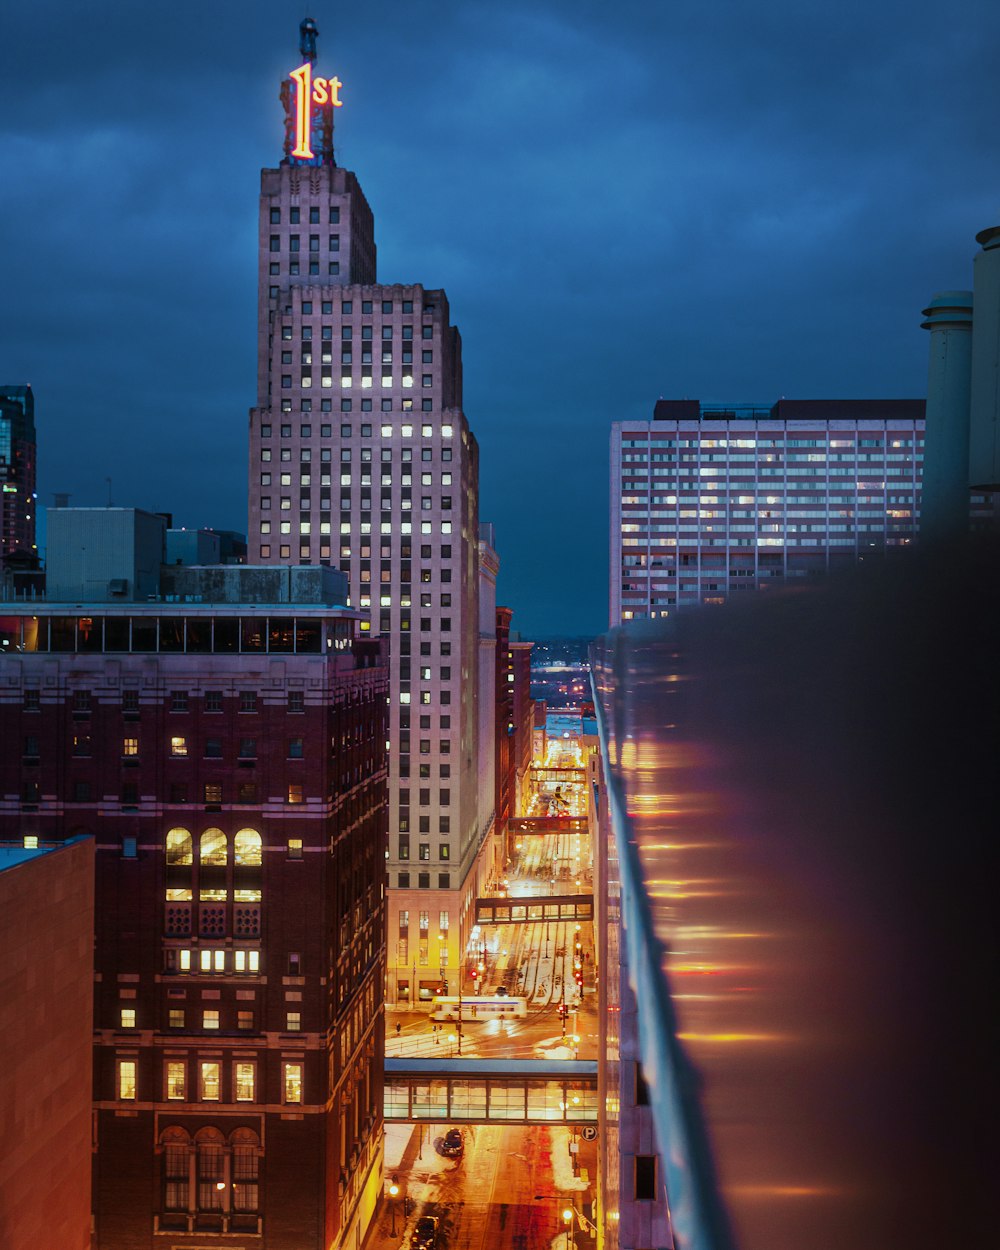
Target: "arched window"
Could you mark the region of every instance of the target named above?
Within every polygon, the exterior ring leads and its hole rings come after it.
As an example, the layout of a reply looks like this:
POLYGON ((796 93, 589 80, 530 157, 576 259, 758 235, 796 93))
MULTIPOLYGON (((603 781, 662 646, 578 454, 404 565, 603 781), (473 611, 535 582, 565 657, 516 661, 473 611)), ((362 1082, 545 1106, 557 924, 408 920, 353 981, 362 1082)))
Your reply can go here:
POLYGON ((253 1130, 242 1128, 234 1131, 229 1137, 232 1153, 232 1193, 233 1210, 237 1216, 256 1213, 259 1205, 259 1174, 260 1142, 253 1130))
POLYGON ((222 1213, 225 1188, 225 1138, 219 1130, 212 1128, 202 1128, 196 1135, 198 1162, 197 1168, 198 1182, 198 1211, 205 1213, 222 1213))
POLYGON ((164 1212, 185 1213, 189 1210, 191 1140, 187 1132, 179 1126, 171 1126, 159 1134, 163 1164, 163 1200, 164 1212))
POLYGON ((236 865, 260 865, 262 861, 262 842, 261 835, 255 830, 247 828, 238 831, 235 836, 234 845, 234 856, 236 865))
POLYGON ((213 828, 202 833, 200 841, 200 860, 203 865, 225 866, 227 862, 228 848, 226 835, 221 829, 213 828))
POLYGON ((169 830, 166 836, 166 865, 191 865, 193 861, 193 847, 191 834, 188 830, 181 828, 174 828, 169 830))

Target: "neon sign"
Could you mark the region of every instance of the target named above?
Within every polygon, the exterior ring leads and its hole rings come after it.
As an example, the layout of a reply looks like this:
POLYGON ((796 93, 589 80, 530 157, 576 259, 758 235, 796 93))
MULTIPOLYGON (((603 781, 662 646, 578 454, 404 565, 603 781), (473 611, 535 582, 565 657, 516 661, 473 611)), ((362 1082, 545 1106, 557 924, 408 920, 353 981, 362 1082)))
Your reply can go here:
POLYGON ((338 94, 343 84, 337 77, 330 78, 312 77, 312 63, 308 61, 289 74, 295 85, 296 94, 295 111, 295 146, 291 154, 295 158, 310 160, 315 157, 311 147, 312 105, 341 107, 343 103, 338 94))

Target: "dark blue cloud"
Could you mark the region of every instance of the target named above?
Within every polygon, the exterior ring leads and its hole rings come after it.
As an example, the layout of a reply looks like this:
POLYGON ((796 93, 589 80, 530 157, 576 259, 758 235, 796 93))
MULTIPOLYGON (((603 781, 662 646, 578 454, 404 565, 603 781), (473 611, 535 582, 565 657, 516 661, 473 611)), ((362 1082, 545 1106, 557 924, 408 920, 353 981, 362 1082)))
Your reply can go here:
MULTIPOLYGON (((658 395, 767 402, 785 396, 910 396, 924 393, 927 349, 918 314, 934 290, 970 284, 975 231, 1000 220, 996 127, 999 12, 993 4, 868 3, 661 3, 645 0, 488 4, 472 0, 377 0, 351 12, 325 1, 311 10, 320 28, 320 61, 345 81, 338 131, 339 160, 357 172, 375 212, 381 280, 445 285, 465 343, 466 411, 482 447, 482 517, 495 521, 503 564, 499 592, 526 633, 593 633, 605 624, 607 549, 607 443, 611 420, 647 414, 658 395)), ((299 9, 233 0, 140 7, 63 1, 46 6, 44 26, 26 6, 4 16, 0 134, 8 176, 0 190, 0 222, 7 245, 0 350, 1 379, 32 382, 37 391, 42 502, 67 489, 76 503, 102 502, 111 476, 115 501, 173 510, 179 523, 245 528, 247 410, 255 398, 255 261, 258 170, 280 157, 279 81, 295 60, 299 9)))

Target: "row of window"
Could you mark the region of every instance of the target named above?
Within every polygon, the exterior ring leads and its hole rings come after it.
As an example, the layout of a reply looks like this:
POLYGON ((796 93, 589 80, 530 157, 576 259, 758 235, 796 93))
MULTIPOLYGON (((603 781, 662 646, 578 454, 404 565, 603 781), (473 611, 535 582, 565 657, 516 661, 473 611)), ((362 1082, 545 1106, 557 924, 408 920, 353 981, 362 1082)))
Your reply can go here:
MULTIPOLYGON (((68 616, 13 616, 0 619, 0 647, 9 651, 98 653, 103 652, 218 653, 222 654, 259 653, 319 655, 351 646, 351 622, 328 622, 306 618, 267 618, 191 616, 82 617, 68 616)), ((89 692, 77 691, 82 701, 74 710, 89 711, 89 692)))
MULTIPOLYGON (((321 209, 317 206, 310 206, 308 210, 308 220, 310 224, 319 224, 321 209)), ((330 224, 338 224, 340 220, 340 206, 330 206, 328 210, 328 220, 330 224)), ((282 214, 280 207, 271 207, 269 211, 269 219, 271 224, 281 224, 282 214)), ((294 224, 299 224, 301 217, 301 210, 299 206, 292 206, 289 210, 289 223, 294 224)), ((389 311, 391 311, 393 305, 387 300, 389 311)), ((405 301, 410 304, 412 311, 412 301, 405 301)), ((385 309, 385 302, 382 308, 385 309)))
MULTIPOLYGON (((163 1096, 164 1100, 216 1102, 255 1102, 258 1095, 257 1065, 255 1061, 233 1061, 230 1091, 223 1089, 223 1063, 218 1060, 199 1060, 194 1064, 196 1085, 189 1084, 189 1061, 168 1059, 164 1061, 163 1096), (227 1092, 231 1095, 227 1100, 222 1096, 227 1092)), ((282 1062, 280 1091, 282 1104, 297 1105, 303 1102, 304 1065, 300 1062, 282 1062)), ((137 1059, 119 1058, 116 1064, 117 1099, 121 1101, 135 1101, 140 1097, 137 1059)))
MULTIPOLYGON (((405 861, 410 859, 410 838, 408 834, 401 834, 398 839, 398 860, 405 861)), ((430 845, 426 843, 418 843, 418 858, 422 861, 430 861, 430 845)), ((438 847, 438 858, 442 861, 450 861, 450 845, 441 843, 438 847)), ((450 823, 447 817, 441 817, 439 832, 446 833, 450 832, 450 823)), ((421 816, 420 821, 421 826, 420 833, 429 832, 429 818, 421 816)), ((401 830, 408 826, 408 822, 400 817, 399 826, 401 830)))
MULTIPOLYGON (((222 782, 206 782, 198 789, 199 801, 209 810, 219 809, 225 801, 240 805, 256 805, 262 800, 259 783, 239 781, 234 787, 224 787, 222 782)), ((71 784, 72 802, 90 802, 99 797, 103 801, 107 796, 97 794, 89 780, 74 780, 71 784)), ((168 783, 167 792, 169 805, 184 805, 192 802, 193 789, 186 783, 168 783)), ((120 804, 126 808, 137 807, 140 802, 139 783, 123 782, 120 788, 120 804)), ((32 779, 22 781, 22 803, 34 805, 40 803, 42 798, 41 783, 32 779)), ((288 783, 283 802, 293 805, 303 804, 306 800, 304 784, 288 783)), ((270 801, 277 796, 269 796, 270 801)))
MULTIPOLYGON (((207 713, 220 714, 224 711, 224 692, 220 690, 205 690, 202 697, 202 710, 207 713)), ((93 704, 92 692, 87 690, 72 691, 71 709, 75 715, 91 713, 93 704)), ((174 712, 187 712, 191 710, 189 691, 175 691, 168 693, 169 711, 174 712)), ((256 691, 239 691, 239 709, 240 713, 254 713, 259 711, 260 697, 256 691)), ((140 709, 140 692, 136 690, 123 690, 120 697, 122 713, 138 713, 140 709)), ((305 692, 301 690, 289 690, 285 697, 287 711, 296 715, 305 711, 305 692)), ((41 690, 26 688, 22 695, 24 711, 40 711, 41 701, 41 690)), ((273 703, 269 695, 267 704, 273 703)))
MULTIPOLYGON (((416 889, 431 889, 431 884, 430 872, 421 872, 417 874, 416 889)), ((399 872, 397 878, 397 885, 399 889, 411 889, 411 874, 407 872, 399 872)), ((437 889, 450 889, 450 873, 437 873, 437 889)))
MULTIPOLYGON (((313 410, 313 399, 307 395, 299 399, 297 406, 301 414, 311 414, 313 410)), ((352 397, 341 397, 338 410, 343 414, 350 413, 354 410, 354 401, 352 397)), ((293 409, 292 397, 282 396, 280 403, 280 410, 283 415, 292 413, 293 409)), ((411 413, 415 411, 413 398, 405 397, 399 402, 402 413, 411 413)), ((426 413, 432 412, 434 407, 433 397, 422 397, 420 404, 420 411, 426 413)), ((320 413, 329 413, 333 411, 333 403, 331 398, 321 398, 319 402, 320 413)), ((373 400, 369 396, 360 399, 360 412, 365 413, 373 411, 373 400)), ((263 439, 272 437, 273 424, 265 421, 260 428, 260 434, 263 439)), ((382 398, 381 409, 384 413, 393 411, 393 402, 391 398, 382 398)), ((360 437, 371 437, 371 425, 361 424, 360 429, 360 437)), ((329 426, 321 426, 321 436, 331 437, 329 426)))

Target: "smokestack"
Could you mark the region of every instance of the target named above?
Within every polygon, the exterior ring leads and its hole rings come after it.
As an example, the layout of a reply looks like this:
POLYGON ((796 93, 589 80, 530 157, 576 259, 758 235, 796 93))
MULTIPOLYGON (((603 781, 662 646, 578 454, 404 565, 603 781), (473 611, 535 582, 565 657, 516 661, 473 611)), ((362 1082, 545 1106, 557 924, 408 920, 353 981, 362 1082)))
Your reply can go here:
POLYGON ((923 314, 926 319, 920 325, 931 332, 919 533, 922 540, 938 541, 967 535, 969 530, 969 479, 970 411, 973 326, 973 293, 968 291, 947 291, 935 294, 923 314))
POLYGON ((978 233, 976 238, 983 250, 975 256, 973 268, 975 316, 972 340, 972 387, 969 473, 972 488, 990 491, 1000 490, 1000 225, 978 233))

